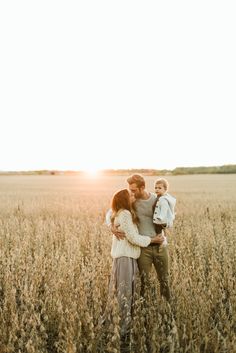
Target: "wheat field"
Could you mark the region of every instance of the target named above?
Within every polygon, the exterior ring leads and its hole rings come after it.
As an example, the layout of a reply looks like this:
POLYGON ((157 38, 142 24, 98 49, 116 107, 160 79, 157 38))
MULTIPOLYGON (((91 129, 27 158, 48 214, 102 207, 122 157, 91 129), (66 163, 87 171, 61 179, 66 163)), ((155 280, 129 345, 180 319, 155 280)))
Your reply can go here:
MULTIPOLYGON (((111 235, 104 222, 105 213, 109 207, 112 194, 118 189, 126 186, 126 176, 89 178, 74 176, 0 176, 0 353, 55 353, 120 352, 119 321, 119 313, 115 298, 110 304, 109 322, 105 325, 99 325, 99 319, 107 306, 107 294, 112 261, 110 254, 111 235)), ((169 237, 171 304, 167 304, 160 296, 155 273, 152 273, 152 282, 144 300, 137 296, 134 306, 130 348, 131 353, 155 352, 192 353, 232 353, 236 351, 236 175, 199 175, 197 176, 169 176, 170 192, 177 198, 176 217, 175 225, 169 237)), ((146 177, 148 190, 153 191, 154 177, 146 177)))

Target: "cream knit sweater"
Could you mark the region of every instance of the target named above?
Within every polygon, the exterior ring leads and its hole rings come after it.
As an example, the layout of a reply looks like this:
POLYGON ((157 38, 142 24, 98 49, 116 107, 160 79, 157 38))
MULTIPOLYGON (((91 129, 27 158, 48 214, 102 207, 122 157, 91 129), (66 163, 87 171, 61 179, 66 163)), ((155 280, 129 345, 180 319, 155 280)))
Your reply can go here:
POLYGON ((139 257, 141 252, 140 247, 145 247, 149 245, 152 239, 148 236, 139 235, 137 226, 133 222, 131 213, 127 210, 120 210, 115 217, 114 224, 116 225, 120 224, 118 229, 124 231, 126 236, 123 240, 119 240, 113 235, 112 247, 111 252, 111 256, 114 258, 123 257, 121 256, 130 257, 136 259, 139 257))

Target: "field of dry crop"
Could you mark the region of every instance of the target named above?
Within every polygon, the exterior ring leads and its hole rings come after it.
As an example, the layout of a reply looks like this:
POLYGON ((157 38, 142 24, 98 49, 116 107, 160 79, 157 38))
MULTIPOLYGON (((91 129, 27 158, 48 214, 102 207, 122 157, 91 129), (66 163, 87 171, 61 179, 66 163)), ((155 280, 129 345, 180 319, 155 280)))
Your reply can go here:
MULTIPOLYGON (((120 352, 119 331, 119 317, 115 300, 112 304, 112 313, 109 324, 101 326, 97 323, 106 306, 111 260, 110 254, 111 236, 103 220, 113 192, 126 185, 124 177, 113 177, 85 178, 73 176, 0 176, 0 353, 51 353, 120 352)), ((171 187, 170 192, 177 197, 177 215, 175 225, 169 240, 171 290, 173 299, 170 307, 160 298, 158 285, 154 272, 152 285, 147 293, 145 302, 137 296, 135 303, 131 339, 131 353, 158 352, 187 353, 232 353, 236 351, 236 175, 200 175, 168 177, 171 187)), ((146 177, 148 190, 153 191, 153 177, 146 177)))

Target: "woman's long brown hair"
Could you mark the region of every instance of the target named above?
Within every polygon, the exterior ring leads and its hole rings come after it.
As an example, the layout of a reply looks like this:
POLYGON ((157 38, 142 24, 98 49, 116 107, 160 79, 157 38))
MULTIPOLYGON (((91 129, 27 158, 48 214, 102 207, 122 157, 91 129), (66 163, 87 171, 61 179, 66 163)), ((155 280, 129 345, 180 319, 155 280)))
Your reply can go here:
POLYGON ((127 210, 131 212, 133 222, 136 224, 138 223, 138 218, 133 207, 132 206, 130 199, 130 195, 128 190, 127 189, 124 189, 117 191, 113 196, 111 204, 112 211, 113 211, 111 219, 112 223, 114 223, 114 220, 116 215, 119 210, 124 209, 122 210, 127 210))

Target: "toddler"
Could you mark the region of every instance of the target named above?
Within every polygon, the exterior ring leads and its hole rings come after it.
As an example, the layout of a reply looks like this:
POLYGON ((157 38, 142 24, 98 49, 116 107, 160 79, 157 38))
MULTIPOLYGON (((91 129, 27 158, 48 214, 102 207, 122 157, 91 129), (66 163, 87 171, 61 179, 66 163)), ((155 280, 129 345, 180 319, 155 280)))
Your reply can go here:
MULTIPOLYGON (((176 201, 175 197, 174 197, 168 193, 168 189, 169 185, 166 179, 157 179, 155 183, 155 192, 157 196, 157 200, 155 204, 154 203, 154 208, 153 221, 154 225, 160 225, 164 228, 162 229, 170 228, 173 226, 173 222, 175 218, 175 214, 174 210, 176 202, 176 201)), ((165 236, 165 239, 163 243, 163 245, 167 245, 167 240, 165 236)))

